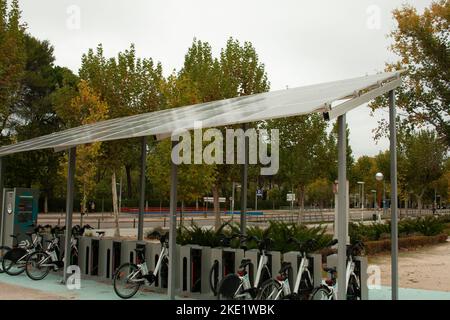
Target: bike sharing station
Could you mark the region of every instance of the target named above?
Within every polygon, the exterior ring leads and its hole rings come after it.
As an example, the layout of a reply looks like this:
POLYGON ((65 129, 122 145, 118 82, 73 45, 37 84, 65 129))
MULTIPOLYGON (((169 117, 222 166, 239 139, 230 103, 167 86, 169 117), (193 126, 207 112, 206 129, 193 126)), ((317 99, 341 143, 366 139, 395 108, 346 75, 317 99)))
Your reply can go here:
POLYGON ((33 229, 32 225, 37 221, 38 209, 39 191, 34 189, 26 188, 4 188, 3 190, 2 213, 0 217, 0 246, 6 246, 13 247, 13 239, 10 235, 17 235, 17 242, 28 239, 26 233, 32 231, 33 229))
MULTIPOLYGON (((401 85, 401 72, 388 72, 367 76, 253 95, 182 107, 103 121, 0 147, 0 163, 7 160, 7 156, 16 153, 50 148, 57 152, 68 152, 68 167, 64 245, 66 253, 70 251, 74 192, 74 176, 76 168, 76 147, 83 144, 141 137, 141 171, 138 231, 137 241, 110 239, 99 237, 80 237, 79 242, 79 264, 82 274, 109 280, 118 266, 125 262, 136 262, 138 256, 145 257, 148 270, 158 270, 156 287, 166 292, 169 299, 174 299, 176 295, 189 295, 195 298, 201 294, 212 295, 207 274, 211 270, 219 279, 237 271, 242 262, 251 265, 249 281, 255 281, 261 261, 261 251, 224 248, 207 248, 195 245, 181 246, 176 245, 177 224, 177 163, 171 162, 170 185, 169 238, 164 244, 143 241, 147 140, 149 136, 158 141, 177 135, 181 129, 188 131, 197 129, 195 124, 201 122, 203 128, 209 128, 240 124, 247 130, 249 123, 277 118, 283 118, 320 112, 327 121, 338 120, 338 186, 346 186, 346 113, 384 94, 389 94, 389 111, 391 170, 390 174, 392 189, 391 195, 392 285, 392 299, 398 299, 398 266, 397 183, 396 135, 394 90, 401 85), (163 268, 160 257, 162 253, 167 260, 163 268)), ((345 189, 337 192, 335 231, 337 255, 330 257, 329 265, 336 265, 337 288, 347 288, 349 260, 347 255, 348 233, 348 223, 348 210, 349 196, 345 189)), ((282 267, 290 266, 295 279, 299 271, 308 269, 315 286, 322 282, 321 256, 308 254, 307 259, 300 259, 301 252, 289 252, 282 255, 268 250, 265 254, 267 267, 274 277, 282 267), (308 260, 307 266, 301 262, 308 260)), ((242 170, 241 193, 241 212, 240 217, 241 233, 245 236, 247 211, 248 165, 249 138, 245 137, 244 151, 246 155, 244 163, 240 165, 242 170)), ((366 299, 367 260, 355 256, 350 269, 356 274, 361 284, 360 298, 366 299)), ((3 218, 8 211, 8 207, 3 206, 2 224, 3 233, 17 232, 10 218, 3 218)), ((337 290, 336 298, 342 300, 347 298, 345 290, 337 290)), ((12 197, 20 200, 21 190, 12 197)), ((13 210, 30 207, 14 205, 13 210)), ((8 190, 4 196, 4 204, 8 201, 8 190)), ((67 280, 68 274, 63 272, 63 281, 67 280)), ((27 214, 31 221, 36 216, 27 214)), ((66 258, 64 271, 69 263, 66 258)), ((172 141, 172 148, 178 144, 172 141)), ((2 174, 0 169, 0 184, 2 174)))

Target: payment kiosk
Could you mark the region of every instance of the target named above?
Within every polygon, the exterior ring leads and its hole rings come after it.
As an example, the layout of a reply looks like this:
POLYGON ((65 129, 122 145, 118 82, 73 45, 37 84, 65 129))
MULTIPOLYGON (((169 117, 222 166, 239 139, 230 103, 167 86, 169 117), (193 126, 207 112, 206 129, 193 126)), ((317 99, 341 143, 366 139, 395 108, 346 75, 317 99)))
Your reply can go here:
POLYGON ((13 243, 13 238, 9 235, 17 235, 19 242, 28 238, 26 233, 33 230, 32 224, 36 224, 38 212, 38 207, 39 191, 34 189, 26 188, 3 188, 3 206, 0 217, 0 245, 12 247, 13 243))

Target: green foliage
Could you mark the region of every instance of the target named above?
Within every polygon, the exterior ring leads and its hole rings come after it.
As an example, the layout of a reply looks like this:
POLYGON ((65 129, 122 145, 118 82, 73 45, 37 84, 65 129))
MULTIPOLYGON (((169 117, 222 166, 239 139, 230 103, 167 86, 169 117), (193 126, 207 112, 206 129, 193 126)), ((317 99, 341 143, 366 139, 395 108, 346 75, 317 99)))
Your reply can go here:
MULTIPOLYGON (((431 236, 435 236, 440 234, 445 230, 446 225, 442 218, 431 216, 426 216, 418 218, 407 218, 399 221, 398 228, 400 237, 407 237, 416 235, 431 236)), ((366 224, 358 223, 350 223, 349 228, 349 235, 352 242, 359 240, 364 241, 376 241, 385 238, 389 238, 391 231, 390 221, 387 222, 366 224)))
MULTIPOLYGON (((437 244, 446 242, 448 236, 445 234, 439 234, 434 236, 423 236, 419 235, 411 236, 400 238, 398 244, 400 248, 415 248, 420 246, 437 244)), ((382 252, 389 252, 391 249, 391 243, 390 239, 382 239, 384 240, 370 241, 365 243, 365 248, 364 250, 366 254, 371 255, 376 254, 382 252)))
POLYGON ((233 234, 238 233, 237 227, 226 223, 224 224, 216 231, 206 227, 202 227, 192 222, 190 226, 180 226, 177 231, 177 243, 181 245, 193 244, 198 245, 212 247, 217 247, 221 246, 221 234, 225 235, 229 237, 233 234))
MULTIPOLYGON (((254 236, 260 239, 269 238, 273 240, 270 249, 274 251, 286 252, 299 250, 296 245, 288 241, 291 237, 303 242, 311 239, 315 240, 316 244, 311 251, 317 251, 327 246, 332 239, 332 235, 326 234, 326 227, 319 226, 308 228, 307 226, 290 223, 271 221, 269 227, 265 228, 258 226, 248 226, 246 232, 247 236, 254 236)), ((202 228, 194 223, 187 227, 180 227, 178 230, 177 243, 182 245, 191 244, 214 247, 218 247, 222 246, 221 240, 221 235, 230 236, 239 233, 239 225, 235 223, 230 224, 228 223, 223 224, 216 232, 208 228, 202 228)), ((245 243, 246 249, 254 249, 258 247, 256 241, 252 240, 245 243)), ((235 238, 231 242, 230 246, 237 249, 240 245, 240 240, 235 238)))
MULTIPOLYGON (((450 21, 450 2, 446 0, 435 0, 421 13, 411 5, 407 4, 393 11, 393 16, 397 23, 397 27, 389 34, 393 42, 391 49, 399 58, 399 62, 387 64, 387 71, 403 69, 407 71, 402 76, 402 86, 396 90, 396 105, 402 109, 405 116, 401 119, 404 125, 411 129, 425 125, 433 126, 438 135, 450 146, 450 125, 448 119, 450 112, 450 35, 449 31, 450 21)), ((371 107, 387 107, 388 103, 387 97, 380 97, 371 107)), ((387 134, 387 122, 383 120, 380 132, 387 134)))

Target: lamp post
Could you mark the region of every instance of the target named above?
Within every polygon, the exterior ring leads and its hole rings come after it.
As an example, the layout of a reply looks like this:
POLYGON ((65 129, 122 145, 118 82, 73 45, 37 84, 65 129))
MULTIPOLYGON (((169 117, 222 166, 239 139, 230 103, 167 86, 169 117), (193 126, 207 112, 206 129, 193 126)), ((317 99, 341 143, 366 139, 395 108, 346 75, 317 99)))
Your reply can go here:
POLYGON ((377 208, 376 199, 376 195, 377 191, 374 189, 371 190, 371 191, 373 194, 373 206, 375 210, 377 208))
MULTIPOLYGON (((379 173, 376 173, 375 177, 377 181, 383 181, 383 201, 382 199, 383 207, 383 215, 385 215, 386 206, 385 205, 386 187, 385 183, 384 176, 381 172, 377 172, 379 173)), ((379 219, 380 220, 381 220, 380 216, 379 219)))
POLYGON ((361 193, 361 221, 364 221, 364 200, 365 202, 364 195, 364 186, 365 182, 361 181, 358 181, 358 186, 359 184, 362 190, 361 193))
POLYGON ((234 214, 235 200, 235 193, 236 193, 238 188, 241 188, 241 185, 239 183, 235 182, 233 182, 232 197, 232 202, 231 209, 232 213, 231 216, 231 220, 235 219, 234 218, 234 214))

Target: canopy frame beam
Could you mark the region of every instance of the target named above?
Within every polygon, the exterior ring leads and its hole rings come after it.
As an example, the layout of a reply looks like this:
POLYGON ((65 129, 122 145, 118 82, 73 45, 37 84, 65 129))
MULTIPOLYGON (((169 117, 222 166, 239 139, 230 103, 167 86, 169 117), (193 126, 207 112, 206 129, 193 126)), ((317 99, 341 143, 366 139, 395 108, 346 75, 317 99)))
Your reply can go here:
POLYGON ((64 260, 63 279, 63 283, 66 284, 68 276, 67 272, 71 262, 71 248, 72 226, 73 211, 74 193, 75 172, 76 168, 76 147, 73 147, 68 150, 68 159, 69 157, 68 167, 66 205, 65 228, 65 249, 64 254, 66 258, 64 260))

